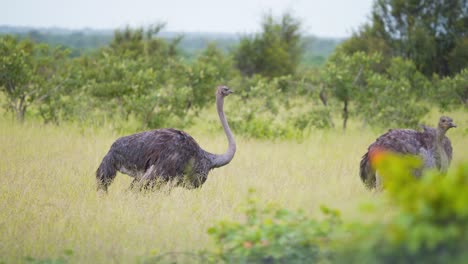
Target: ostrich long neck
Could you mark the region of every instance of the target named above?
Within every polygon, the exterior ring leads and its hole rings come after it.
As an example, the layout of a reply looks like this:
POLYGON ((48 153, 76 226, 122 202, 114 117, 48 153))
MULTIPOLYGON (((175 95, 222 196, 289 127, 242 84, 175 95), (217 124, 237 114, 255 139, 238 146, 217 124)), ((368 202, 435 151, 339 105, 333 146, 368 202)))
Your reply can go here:
POLYGON ((215 154, 213 155, 212 164, 213 168, 221 167, 229 163, 233 158, 236 151, 236 145, 235 140, 226 119, 223 108, 224 100, 222 95, 217 94, 216 98, 217 110, 219 117, 221 123, 225 132, 226 136, 228 140, 228 147, 227 151, 223 154, 219 155, 215 154))
POLYGON ((436 136, 435 148, 436 150, 435 156, 437 164, 439 168, 442 172, 446 172, 447 168, 448 168, 449 162, 447 154, 445 151, 443 144, 443 140, 446 132, 443 128, 439 126, 437 129, 436 136))
POLYGON ((436 140, 437 144, 442 144, 442 142, 446 132, 441 126, 438 126, 436 134, 436 140))

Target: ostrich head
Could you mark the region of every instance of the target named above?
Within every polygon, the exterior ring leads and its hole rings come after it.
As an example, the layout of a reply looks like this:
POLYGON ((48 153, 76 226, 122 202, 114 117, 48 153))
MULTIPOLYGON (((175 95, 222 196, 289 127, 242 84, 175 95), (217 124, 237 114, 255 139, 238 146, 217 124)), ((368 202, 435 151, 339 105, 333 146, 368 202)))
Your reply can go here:
POLYGON ((441 131, 445 132, 449 129, 456 126, 451 118, 446 116, 441 116, 439 122, 438 127, 441 131))
POLYGON ((217 91, 217 93, 216 94, 220 96, 224 97, 234 92, 227 87, 228 86, 220 85, 222 86, 218 86, 217 91))

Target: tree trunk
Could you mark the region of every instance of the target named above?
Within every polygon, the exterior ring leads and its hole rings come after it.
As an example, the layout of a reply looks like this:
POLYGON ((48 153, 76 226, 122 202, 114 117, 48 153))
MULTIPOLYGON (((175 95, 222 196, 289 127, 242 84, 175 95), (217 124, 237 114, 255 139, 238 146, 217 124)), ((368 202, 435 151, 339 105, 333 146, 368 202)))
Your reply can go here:
POLYGON ((346 130, 347 124, 347 120, 349 115, 348 110, 348 100, 346 100, 344 101, 343 116, 343 130, 346 130))
POLYGON ((25 100, 25 96, 21 96, 19 102, 19 103, 15 109, 14 108, 16 115, 16 119, 19 123, 23 123, 24 121, 25 114, 27 106, 26 107, 25 100))
POLYGON ((23 123, 24 122, 25 108, 21 108, 23 109, 17 109, 16 112, 16 119, 19 123, 23 123))

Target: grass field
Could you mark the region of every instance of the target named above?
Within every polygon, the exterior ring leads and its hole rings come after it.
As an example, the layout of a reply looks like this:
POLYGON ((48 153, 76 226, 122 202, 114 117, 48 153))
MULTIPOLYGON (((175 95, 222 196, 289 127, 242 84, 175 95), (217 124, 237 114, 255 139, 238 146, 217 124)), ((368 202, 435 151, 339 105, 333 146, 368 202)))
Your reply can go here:
MULTIPOLYGON (((318 207, 322 204, 341 210, 345 218, 360 218, 359 205, 365 201, 379 199, 379 195, 367 191, 361 183, 358 174, 359 161, 367 146, 378 136, 379 132, 368 130, 360 131, 359 124, 351 124, 351 129, 345 133, 341 131, 315 131, 306 139, 301 142, 289 141, 261 141, 237 137, 238 151, 232 163, 225 167, 212 171, 201 189, 195 190, 175 189, 169 193, 136 194, 126 191, 132 179, 127 176, 119 174, 106 196, 99 196, 96 192, 94 172, 114 140, 119 136, 105 129, 79 128, 69 125, 60 127, 46 126, 33 122, 20 125, 5 119, 0 120, 0 263, 22 263, 27 255, 37 259, 54 259, 60 257, 66 249, 74 252, 69 258, 70 263, 136 263, 147 257, 170 251, 186 252, 211 247, 211 242, 206 230, 218 221, 224 219, 236 219, 242 217, 239 209, 245 201, 245 197, 249 188, 255 188, 261 203, 273 202, 291 209, 302 209, 312 216, 319 215, 318 207)), ((468 132, 468 117, 465 111, 450 114, 459 127, 448 132, 454 147, 454 165, 468 160, 468 132)), ((222 153, 228 145, 220 129, 216 134, 187 129, 205 150, 222 153)), ((432 124, 436 122, 439 114, 435 112, 425 119, 432 124)))

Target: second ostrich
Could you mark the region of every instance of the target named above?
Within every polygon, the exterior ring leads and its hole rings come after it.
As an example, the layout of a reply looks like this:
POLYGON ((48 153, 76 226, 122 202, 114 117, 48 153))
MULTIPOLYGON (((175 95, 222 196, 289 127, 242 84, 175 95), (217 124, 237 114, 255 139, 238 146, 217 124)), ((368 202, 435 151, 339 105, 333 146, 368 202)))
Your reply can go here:
POLYGON ((112 182, 118 171, 134 178, 130 188, 153 188, 157 182, 174 182, 175 185, 181 185, 187 188, 198 188, 206 181, 209 171, 227 164, 232 160, 236 151, 236 143, 227 121, 223 110, 224 98, 233 92, 227 86, 218 86, 216 94, 216 104, 219 117, 228 141, 228 150, 223 154, 213 154, 203 150, 191 136, 182 131, 174 129, 158 129, 135 134, 119 138, 112 145, 109 151, 105 156, 96 172, 97 184, 97 189, 105 191, 112 182))
POLYGON ((364 154, 360 163, 360 176, 362 181, 370 188, 382 188, 381 178, 376 173, 373 162, 380 153, 385 152, 392 152, 407 155, 418 155, 424 161, 423 168, 415 172, 415 176, 420 176, 423 169, 436 168, 443 172, 446 172, 452 159, 452 148, 451 143, 445 134, 451 128, 456 127, 451 117, 441 116, 438 125, 436 129, 423 126, 423 131, 421 132, 410 129, 392 129, 378 138, 376 141, 369 146, 367 153, 364 154))

